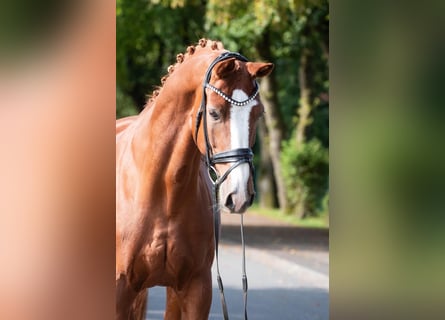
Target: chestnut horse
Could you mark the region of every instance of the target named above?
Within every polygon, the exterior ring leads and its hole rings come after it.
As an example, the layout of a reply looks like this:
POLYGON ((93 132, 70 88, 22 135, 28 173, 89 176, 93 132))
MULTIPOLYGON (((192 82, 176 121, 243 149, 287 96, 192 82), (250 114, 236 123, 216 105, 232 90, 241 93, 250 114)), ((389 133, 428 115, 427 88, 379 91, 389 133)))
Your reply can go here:
POLYGON ((116 124, 116 276, 117 294, 116 319, 145 319, 145 307, 147 299, 147 288, 155 286, 167 286, 167 298, 165 319, 199 320, 208 318, 212 294, 211 266, 214 258, 214 229, 212 220, 211 181, 206 163, 218 177, 225 176, 218 190, 218 207, 232 213, 243 213, 253 200, 253 179, 250 168, 252 155, 250 149, 254 144, 257 120, 263 113, 263 107, 259 99, 256 78, 268 75, 273 69, 272 63, 250 62, 239 54, 224 56, 227 51, 220 42, 201 39, 198 45, 188 47, 185 54, 178 54, 177 63, 168 68, 169 75, 162 79, 162 87, 154 91, 145 108, 139 115, 118 120, 116 124), (237 153, 248 154, 246 160, 238 161, 237 153))

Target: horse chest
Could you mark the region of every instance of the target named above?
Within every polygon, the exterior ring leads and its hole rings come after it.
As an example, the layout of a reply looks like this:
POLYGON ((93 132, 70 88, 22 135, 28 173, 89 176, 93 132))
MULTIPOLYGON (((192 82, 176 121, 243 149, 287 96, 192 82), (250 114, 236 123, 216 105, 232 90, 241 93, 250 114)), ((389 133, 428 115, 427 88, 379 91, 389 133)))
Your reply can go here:
POLYGON ((143 255, 145 262, 145 266, 148 271, 148 279, 147 277, 148 286, 159 285, 175 285, 181 282, 191 274, 197 270, 210 267, 212 259, 213 248, 200 244, 185 240, 181 237, 170 236, 169 238, 157 239, 146 245, 143 255))

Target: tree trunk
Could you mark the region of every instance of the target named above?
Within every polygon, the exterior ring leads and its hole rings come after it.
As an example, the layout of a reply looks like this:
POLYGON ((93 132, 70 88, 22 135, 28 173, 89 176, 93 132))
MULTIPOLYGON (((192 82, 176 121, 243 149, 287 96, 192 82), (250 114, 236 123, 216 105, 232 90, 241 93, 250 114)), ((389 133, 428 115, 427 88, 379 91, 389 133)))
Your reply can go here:
POLYGON ((277 99, 277 92, 275 82, 274 75, 273 73, 267 77, 262 79, 260 87, 262 100, 265 110, 265 118, 269 136, 269 152, 274 174, 275 182, 277 189, 277 195, 280 208, 284 210, 288 210, 288 204, 285 185, 282 173, 280 154, 281 150, 281 144, 283 137, 283 123, 279 109, 277 99))
POLYGON ((297 145, 302 145, 306 139, 306 135, 305 135, 307 127, 311 124, 312 120, 310 117, 311 110, 312 108, 310 102, 310 90, 307 81, 308 52, 304 49, 301 54, 299 70, 300 101, 299 102, 300 106, 298 110, 298 115, 299 117, 296 129, 296 141, 297 145))
POLYGON ((274 180, 274 175, 272 161, 270 156, 269 147, 269 137, 264 119, 262 119, 259 123, 258 131, 259 135, 260 149, 260 161, 258 183, 259 197, 259 201, 260 207, 265 208, 274 208, 278 207, 278 201, 276 193, 276 188, 274 180))
MULTIPOLYGON (((308 53, 307 49, 303 49, 301 55, 300 59, 299 74, 299 79, 300 95, 299 108, 297 112, 299 117, 296 129, 296 141, 297 147, 300 146, 306 142, 306 129, 312 122, 310 115, 312 110, 312 106, 310 100, 310 96, 311 92, 308 83, 308 53)), ((297 217, 301 219, 306 216, 305 203, 304 199, 301 197, 298 198, 294 212, 297 217)), ((296 193, 303 193, 302 187, 296 189, 296 193)))
MULTIPOLYGON (((278 91, 276 77, 276 73, 273 72, 269 75, 261 80, 260 89, 262 100, 265 110, 265 117, 267 128, 269 135, 269 151, 273 169, 278 200, 280 208, 285 211, 289 211, 289 207, 287 199, 286 190, 282 171, 280 155, 281 151, 281 145, 285 131, 284 124, 278 103, 278 91)), ((256 47, 259 55, 262 60, 273 61, 269 36, 269 32, 266 30, 263 34, 262 39, 257 43, 256 47)))

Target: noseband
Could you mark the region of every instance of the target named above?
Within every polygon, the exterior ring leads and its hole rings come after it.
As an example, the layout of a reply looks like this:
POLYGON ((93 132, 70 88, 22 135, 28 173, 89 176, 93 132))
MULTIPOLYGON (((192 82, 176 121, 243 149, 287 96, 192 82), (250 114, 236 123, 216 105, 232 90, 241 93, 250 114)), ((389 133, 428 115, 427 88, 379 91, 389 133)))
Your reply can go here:
MULTIPOLYGON (((245 106, 254 100, 257 96, 259 92, 259 86, 255 80, 255 91, 250 97, 243 101, 238 101, 231 98, 220 90, 209 83, 214 66, 220 62, 232 58, 246 62, 249 60, 239 53, 229 52, 225 52, 220 55, 211 63, 206 72, 203 84, 203 91, 201 103, 196 119, 195 136, 195 141, 197 142, 199 128, 201 120, 203 119, 203 129, 205 141, 206 153, 206 164, 209 175, 213 184, 212 193, 212 197, 214 220, 215 248, 216 259, 217 279, 220 293, 220 297, 223 311, 224 319, 228 320, 228 313, 224 293, 223 285, 219 269, 218 252, 220 220, 220 214, 218 196, 219 187, 234 169, 244 163, 250 164, 249 165, 252 176, 254 175, 253 154, 251 148, 238 148, 214 154, 209 140, 207 122, 207 104, 206 87, 218 94, 225 100, 235 107, 241 107, 245 106), (232 165, 220 176, 214 165, 222 163, 229 163, 232 165)), ((247 320, 247 288, 248 290, 245 261, 245 249, 243 227, 243 216, 241 213, 241 230, 242 252, 242 277, 243 291, 244 313, 244 319, 247 320)))

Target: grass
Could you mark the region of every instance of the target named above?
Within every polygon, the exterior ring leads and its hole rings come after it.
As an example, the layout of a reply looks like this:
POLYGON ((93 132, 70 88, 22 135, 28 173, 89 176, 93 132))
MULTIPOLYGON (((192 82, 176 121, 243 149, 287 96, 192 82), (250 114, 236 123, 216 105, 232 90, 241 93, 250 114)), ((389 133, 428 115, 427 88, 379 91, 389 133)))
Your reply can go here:
POLYGON ((256 204, 251 207, 251 211, 252 211, 258 214, 291 224, 292 225, 303 227, 320 228, 329 228, 328 214, 325 212, 319 217, 309 217, 304 219, 300 219, 293 215, 288 215, 283 212, 279 209, 261 208, 256 204))

